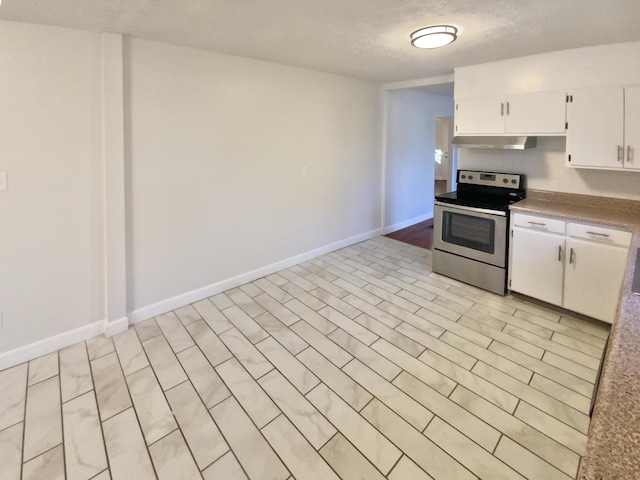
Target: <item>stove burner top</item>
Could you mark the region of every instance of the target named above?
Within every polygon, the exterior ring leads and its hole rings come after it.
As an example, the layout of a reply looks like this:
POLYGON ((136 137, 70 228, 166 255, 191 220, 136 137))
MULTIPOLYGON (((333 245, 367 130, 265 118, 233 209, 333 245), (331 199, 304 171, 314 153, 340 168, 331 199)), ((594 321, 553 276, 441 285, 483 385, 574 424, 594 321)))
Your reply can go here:
POLYGON ((444 203, 500 211, 508 211, 509 205, 525 198, 526 194, 524 187, 524 175, 516 174, 505 174, 458 170, 458 191, 434 196, 436 200, 444 203))

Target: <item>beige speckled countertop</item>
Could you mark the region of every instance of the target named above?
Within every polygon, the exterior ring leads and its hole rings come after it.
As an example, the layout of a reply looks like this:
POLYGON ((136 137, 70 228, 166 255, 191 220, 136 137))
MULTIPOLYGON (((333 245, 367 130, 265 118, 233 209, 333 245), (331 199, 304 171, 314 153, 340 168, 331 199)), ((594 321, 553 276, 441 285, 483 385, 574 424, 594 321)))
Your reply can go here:
POLYGON ((556 217, 571 220, 596 223, 626 229, 633 232, 632 242, 616 317, 614 321, 595 408, 589 430, 586 456, 582 460, 581 468, 578 476, 578 480, 640 480, 640 296, 634 295, 631 290, 637 252, 640 247, 640 202, 606 198, 528 190, 526 199, 511 206, 512 211, 556 217))

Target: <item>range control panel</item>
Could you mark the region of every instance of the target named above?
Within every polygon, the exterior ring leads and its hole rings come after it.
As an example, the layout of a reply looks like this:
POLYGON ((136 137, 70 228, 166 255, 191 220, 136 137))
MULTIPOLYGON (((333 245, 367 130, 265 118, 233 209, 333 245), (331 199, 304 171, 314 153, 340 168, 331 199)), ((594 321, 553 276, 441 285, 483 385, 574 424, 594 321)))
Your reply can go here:
POLYGON ((484 186, 499 187, 514 189, 519 189, 523 188, 523 179, 521 174, 513 174, 473 171, 459 170, 457 182, 461 184, 480 185, 484 186))

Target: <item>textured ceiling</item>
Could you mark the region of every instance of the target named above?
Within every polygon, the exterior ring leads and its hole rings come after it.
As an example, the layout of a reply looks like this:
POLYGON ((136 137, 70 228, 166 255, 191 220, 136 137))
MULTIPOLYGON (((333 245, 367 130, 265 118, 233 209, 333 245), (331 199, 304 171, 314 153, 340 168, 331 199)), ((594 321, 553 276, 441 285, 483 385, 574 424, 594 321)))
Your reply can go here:
POLYGON ((136 37, 211 50, 224 53, 303 67, 384 83, 451 74, 456 67, 557 50, 601 44, 640 40, 640 0, 447 0, 439 2, 431 0, 114 0, 3 0, 0 10, 0 19, 55 25, 90 30, 116 32, 136 37), (447 22, 459 28, 458 40, 444 49, 420 50, 409 45, 409 33, 420 27, 447 22))

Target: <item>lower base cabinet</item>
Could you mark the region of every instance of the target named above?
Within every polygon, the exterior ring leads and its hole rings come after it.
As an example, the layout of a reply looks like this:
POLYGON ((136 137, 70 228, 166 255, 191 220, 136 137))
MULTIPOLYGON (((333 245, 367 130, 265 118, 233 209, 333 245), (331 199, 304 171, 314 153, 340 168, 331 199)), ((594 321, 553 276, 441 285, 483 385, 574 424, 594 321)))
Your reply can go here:
POLYGON ((609 323, 614 321, 631 238, 631 232, 601 226, 572 222, 541 216, 513 213, 511 218, 512 234, 510 249, 509 289, 609 323))

